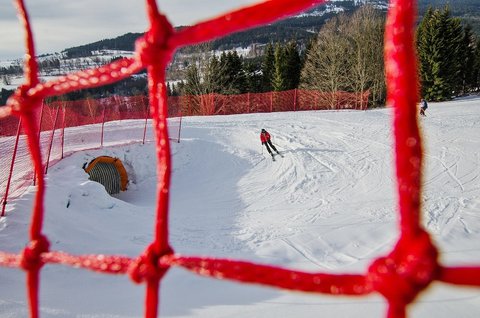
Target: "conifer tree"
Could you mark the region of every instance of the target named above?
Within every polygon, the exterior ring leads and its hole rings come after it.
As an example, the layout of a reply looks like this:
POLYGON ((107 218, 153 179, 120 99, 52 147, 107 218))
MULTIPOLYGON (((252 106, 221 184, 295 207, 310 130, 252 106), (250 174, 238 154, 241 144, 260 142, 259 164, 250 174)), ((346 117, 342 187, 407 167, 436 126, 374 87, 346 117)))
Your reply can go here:
POLYGON ((221 71, 221 75, 219 75, 223 77, 222 83, 224 84, 222 91, 223 94, 238 94, 246 92, 246 86, 245 75, 243 69, 243 64, 242 60, 239 56, 236 51, 230 51, 227 53, 223 52, 220 58, 221 71))
POLYGON ((285 52, 285 57, 286 63, 285 68, 286 66, 285 75, 286 89, 289 90, 297 88, 299 84, 300 79, 301 65, 302 64, 300 54, 298 51, 297 45, 295 41, 291 41, 286 45, 285 52))
POLYGON ((248 60, 243 62, 245 75, 246 84, 246 88, 247 92, 257 93, 261 92, 262 86, 263 77, 261 71, 261 67, 260 63, 256 60, 248 60))
POLYGON ((459 18, 451 18, 448 6, 442 10, 429 8, 426 13, 417 30, 417 48, 420 67, 420 74, 422 85, 422 95, 428 100, 447 100, 459 92, 462 86, 461 73, 463 60, 461 61, 462 56, 461 49, 463 31, 459 18))
POLYGON ((480 39, 478 39, 476 43, 475 54, 474 70, 472 76, 473 85, 473 89, 477 91, 480 89, 480 39))
POLYGON ((204 80, 204 84, 207 88, 207 93, 222 93, 223 85, 223 80, 224 80, 223 76, 222 67, 219 60, 214 54, 210 59, 207 67, 205 71, 204 80))
POLYGON ((235 51, 233 51, 232 58, 232 63, 234 71, 234 82, 235 94, 241 94, 247 92, 246 75, 245 76, 244 63, 243 58, 235 51))
POLYGON ((275 59, 274 54, 274 49, 272 44, 268 43, 266 47, 266 49, 261 68, 262 74, 262 86, 261 91, 263 92, 267 92, 272 91, 272 81, 274 70, 275 59))
POLYGON ((432 39, 436 39, 438 31, 432 26, 433 22, 433 11, 432 7, 429 7, 426 12, 417 29, 416 35, 417 47, 417 54, 419 62, 419 74, 422 84, 422 90, 421 95, 430 100, 430 96, 427 92, 427 88, 432 87, 434 82, 434 63, 432 58, 433 54, 432 46, 433 46, 432 39))
POLYGON ((277 43, 275 47, 274 58, 274 71, 272 79, 272 89, 275 91, 283 91, 287 89, 287 79, 286 81, 287 73, 286 75, 287 67, 286 52, 285 47, 277 43))
POLYGON ((186 95, 199 95, 203 93, 203 90, 201 82, 200 74, 198 68, 195 64, 191 64, 187 69, 186 74, 186 82, 184 86, 184 91, 186 95))
POLYGON ((176 93, 177 95, 175 96, 183 95, 187 94, 185 92, 185 83, 182 79, 182 81, 178 82, 176 86, 176 93))
POLYGON ((176 83, 171 83, 170 94, 170 96, 178 96, 179 94, 179 89, 180 83, 174 84, 176 83))
POLYGON ((444 12, 447 28, 446 34, 448 38, 449 56, 450 63, 446 63, 447 67, 447 73, 448 83, 451 88, 450 94, 447 98, 460 95, 462 93, 463 83, 462 69, 465 63, 464 57, 465 57, 463 49, 463 42, 464 30, 460 19, 451 17, 450 11, 446 8, 444 12))
POLYGON ((476 87, 475 79, 476 59, 475 55, 476 45, 476 40, 471 29, 470 25, 466 25, 464 28, 463 36, 460 49, 461 57, 460 61, 462 62, 461 71, 461 92, 464 94, 472 90, 476 87))

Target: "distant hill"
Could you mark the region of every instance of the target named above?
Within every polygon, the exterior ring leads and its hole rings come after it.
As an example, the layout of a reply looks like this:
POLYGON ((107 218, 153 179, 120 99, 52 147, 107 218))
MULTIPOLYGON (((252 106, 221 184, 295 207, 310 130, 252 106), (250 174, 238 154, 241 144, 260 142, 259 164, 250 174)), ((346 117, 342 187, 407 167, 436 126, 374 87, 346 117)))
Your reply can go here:
POLYGON ((102 40, 92 43, 66 49, 61 53, 65 53, 65 56, 69 58, 85 57, 92 56, 95 51, 107 50, 130 51, 130 52, 134 51, 134 43, 137 38, 143 34, 141 33, 128 33, 121 36, 117 37, 113 39, 106 39, 102 40))
MULTIPOLYGON (((258 52, 247 57, 254 57, 262 54, 262 48, 268 43, 282 42, 294 39, 302 46, 315 36, 326 21, 340 13, 351 13, 360 6, 367 3, 386 13, 388 6, 389 0, 330 0, 325 4, 305 13, 270 24, 240 32, 214 40, 208 44, 210 50, 222 51, 243 48, 247 52, 254 51, 258 48, 258 52)), ((143 33, 128 33, 112 39, 105 39, 95 42, 65 49, 60 53, 47 54, 39 57, 39 61, 42 78, 62 75, 66 73, 82 69, 96 67, 106 64, 120 57, 132 56, 135 41, 143 33)), ((453 16, 460 17, 464 23, 470 24, 474 32, 480 37, 480 0, 418 0, 419 20, 429 7, 441 8, 449 4, 453 16)), ((0 64, 0 104, 20 80, 23 75, 22 70, 22 61, 18 60, 7 64, 0 64)), ((178 51, 169 69, 170 80, 180 79, 182 75, 181 70, 177 76, 175 71, 184 67, 186 58, 200 48, 195 46, 185 47, 178 51)), ((120 86, 130 89, 132 84, 138 92, 142 90, 142 85, 138 78, 127 84, 123 83, 116 88, 112 87, 106 88, 112 91, 120 86)))
MULTIPOLYGON (((326 20, 341 12, 352 12, 361 5, 367 3, 372 5, 381 10, 386 11, 388 4, 388 0, 331 0, 328 3, 306 13, 271 24, 240 32, 216 40, 211 43, 212 50, 229 50, 238 47, 247 47, 254 43, 265 44, 269 42, 280 42, 286 40, 294 39, 301 43, 305 42, 317 33, 326 20)), ((450 6, 453 16, 461 17, 465 23, 469 23, 472 27, 474 32, 480 35, 480 0, 418 0, 419 17, 422 16, 429 6, 436 7, 450 6)), ((113 39, 106 39, 89 44, 65 49, 62 53, 65 53, 68 58, 91 56, 93 51, 106 50, 134 51, 134 41, 143 34, 140 33, 128 33, 113 39)), ((188 53, 192 48, 182 48, 182 52, 188 53)))
MULTIPOLYGON (((254 43, 265 44, 271 42, 279 42, 292 39, 296 39, 300 43, 304 42, 316 34, 326 20, 341 12, 351 12, 364 3, 368 3, 382 10, 386 10, 388 1, 384 0, 334 0, 306 13, 274 23, 230 35, 216 40, 211 43, 212 50, 228 50, 240 47, 247 47, 254 43)), ((92 51, 102 50, 106 49, 111 50, 115 50, 134 51, 134 42, 142 33, 128 33, 113 39, 107 39, 76 47, 68 48, 63 51, 69 58, 84 56, 90 56, 92 51)), ((192 48, 187 47, 180 50, 187 54, 192 48)))

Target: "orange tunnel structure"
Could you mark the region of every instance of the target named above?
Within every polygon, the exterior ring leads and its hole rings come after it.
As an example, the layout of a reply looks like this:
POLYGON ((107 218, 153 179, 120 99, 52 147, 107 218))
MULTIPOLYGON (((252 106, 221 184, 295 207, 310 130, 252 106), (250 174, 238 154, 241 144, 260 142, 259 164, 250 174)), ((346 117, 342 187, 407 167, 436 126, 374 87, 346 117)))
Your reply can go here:
POLYGON ((123 164, 120 159, 112 157, 106 156, 100 156, 93 160, 89 163, 85 170, 90 176, 90 180, 95 181, 104 185, 106 191, 110 194, 116 194, 127 189, 128 179, 128 175, 126 170, 123 164))

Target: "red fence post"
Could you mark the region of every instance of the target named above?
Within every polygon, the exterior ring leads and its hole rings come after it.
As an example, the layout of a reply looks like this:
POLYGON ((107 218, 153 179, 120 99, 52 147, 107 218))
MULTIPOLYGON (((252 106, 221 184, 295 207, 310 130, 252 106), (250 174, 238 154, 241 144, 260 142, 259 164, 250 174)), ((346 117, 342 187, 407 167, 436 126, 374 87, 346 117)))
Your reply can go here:
MULTIPOLYGON (((149 105, 150 104, 146 103, 146 107, 145 114, 146 112, 145 120, 144 131, 142 144, 145 144, 146 134, 147 128, 147 124, 149 116, 149 112, 150 110, 149 105)), ((142 101, 144 102, 144 106, 145 104, 144 100, 145 100, 143 96, 142 95, 142 101)))
POLYGON ((56 127, 56 123, 57 123, 60 106, 58 106, 56 112, 54 123, 50 140, 50 143, 47 158, 45 169, 45 174, 47 174, 49 165, 49 161, 51 153, 51 148, 52 150, 54 136, 56 127))
MULTIPOLYGON (((37 140, 39 145, 41 150, 41 129, 43 118, 44 105, 44 101, 42 101, 42 103, 40 115, 38 129, 38 138, 37 140)), ((34 171, 33 184, 36 185, 36 172, 34 168, 34 171)))
POLYGON ((14 148, 12 156, 12 159, 10 167, 9 176, 7 183, 5 192, 2 205, 2 211, 0 216, 4 216, 6 207, 11 180, 13 173, 14 164, 18 147, 19 137, 21 129, 21 119, 20 117, 18 124, 16 139, 14 148))
POLYGON ((180 143, 181 125, 182 127, 182 117, 184 117, 180 115, 180 119, 178 132, 178 136, 177 143, 180 143))
POLYGON ((294 107, 294 111, 296 111, 297 99, 297 90, 295 87, 294 92, 294 99, 293 103, 294 107))
POLYGON ((216 112, 215 105, 215 94, 213 93, 210 94, 211 98, 211 104, 212 114, 213 116, 216 112))
POLYGON ((41 111, 40 115, 38 129, 38 142, 40 145, 41 133, 41 128, 43 119, 44 107, 45 103, 43 101, 42 103, 41 111))
POLYGON ((367 110, 368 106, 368 101, 370 93, 370 90, 365 91, 362 97, 362 104, 363 102, 362 110, 367 110))
POLYGON ((100 147, 103 147, 104 136, 104 132, 105 116, 105 111, 106 107, 104 103, 103 105, 102 119, 101 134, 101 143, 100 147))
POLYGON ((270 112, 274 111, 273 110, 273 91, 271 91, 270 94, 270 112))
POLYGON ((65 158, 64 157, 64 147, 65 133, 65 129, 66 111, 66 102, 64 102, 62 106, 63 107, 62 130, 61 147, 61 159, 65 158))

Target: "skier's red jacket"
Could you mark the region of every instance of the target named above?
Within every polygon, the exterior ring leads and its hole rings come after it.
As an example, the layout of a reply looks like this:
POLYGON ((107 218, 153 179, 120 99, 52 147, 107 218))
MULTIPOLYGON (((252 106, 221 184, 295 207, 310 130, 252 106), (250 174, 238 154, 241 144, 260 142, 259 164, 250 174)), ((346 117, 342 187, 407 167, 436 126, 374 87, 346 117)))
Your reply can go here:
POLYGON ((271 138, 269 133, 267 132, 262 132, 260 135, 260 137, 262 144, 266 142, 271 138))

